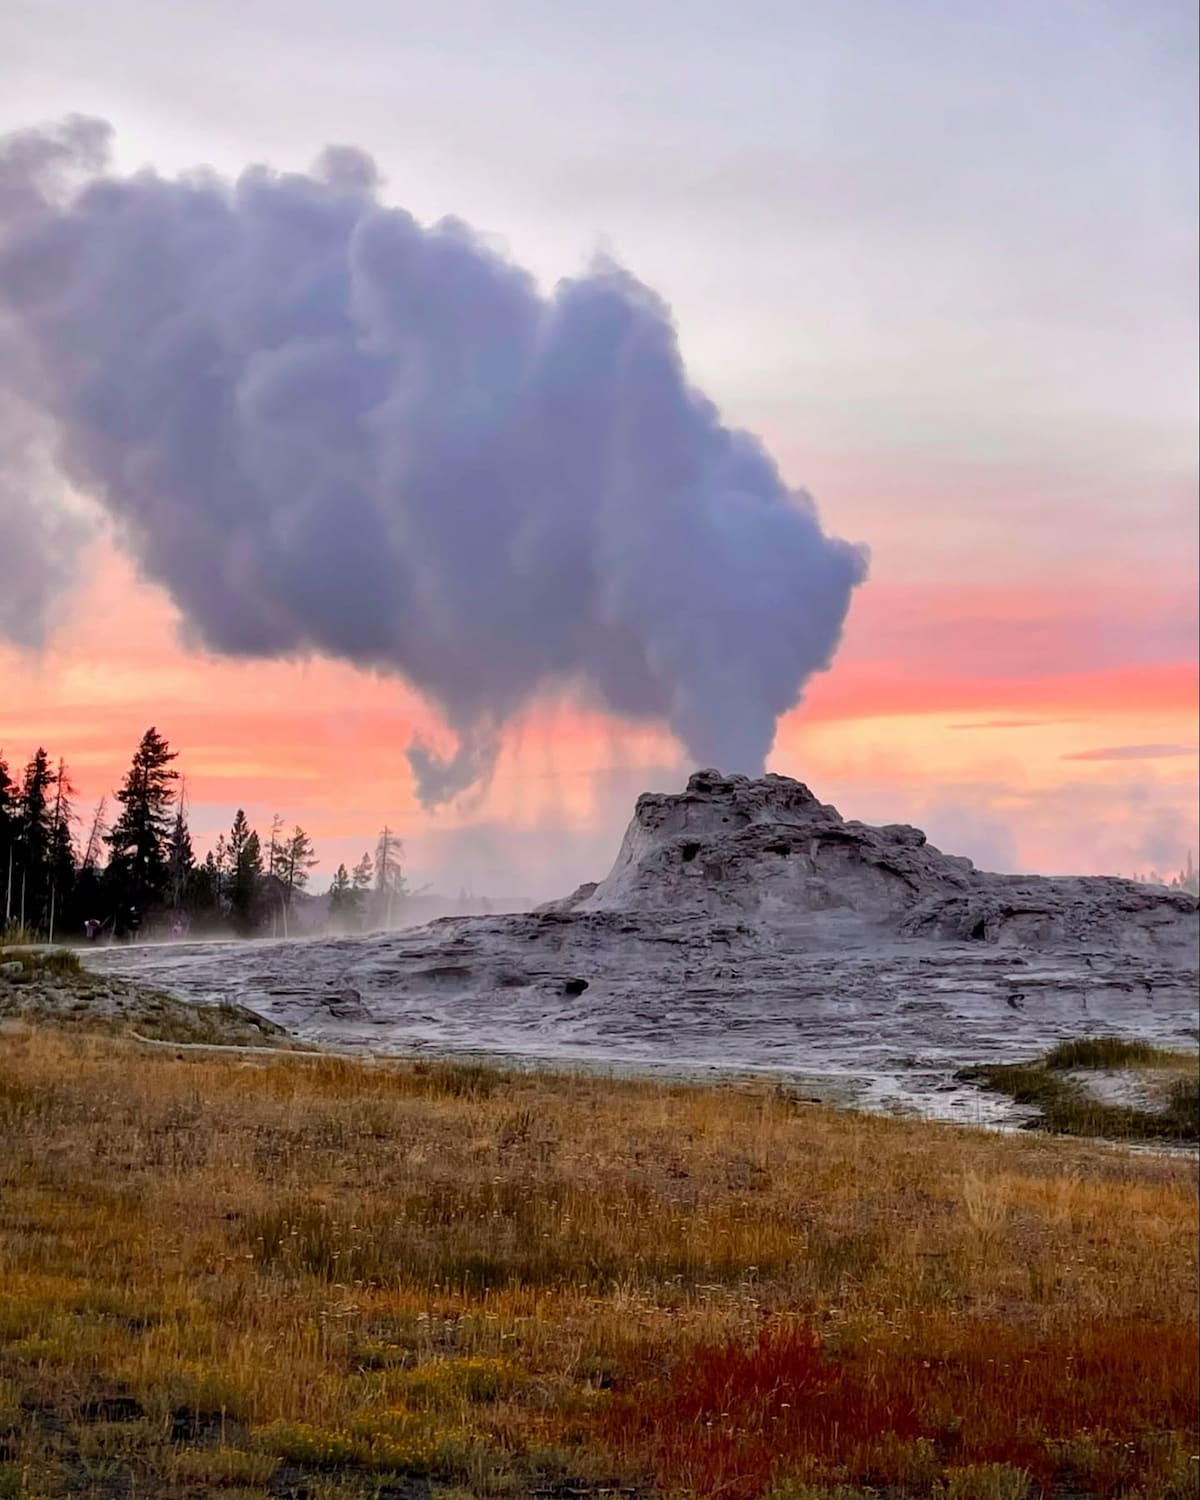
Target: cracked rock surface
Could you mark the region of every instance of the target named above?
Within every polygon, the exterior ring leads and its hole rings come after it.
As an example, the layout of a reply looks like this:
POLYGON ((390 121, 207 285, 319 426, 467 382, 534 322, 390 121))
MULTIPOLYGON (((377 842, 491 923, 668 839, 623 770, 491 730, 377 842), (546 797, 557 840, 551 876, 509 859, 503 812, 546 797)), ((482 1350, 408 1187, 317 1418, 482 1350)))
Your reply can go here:
POLYGON ((1112 1033, 1189 1046, 1197 1040, 1195 1001, 1200 924, 1196 897, 1113 878, 991 875, 931 846, 918 828, 848 822, 797 781, 773 775, 755 779, 703 771, 678 795, 643 794, 608 877, 521 915, 445 918, 418 929, 368 936, 250 944, 202 943, 106 949, 87 956, 89 964, 154 983, 187 1000, 235 999, 304 1037, 395 1050, 467 1051, 684 1073, 775 1071, 799 1075, 816 1094, 970 1120, 1013 1118, 1013 1105, 952 1080, 962 1063, 1029 1057, 1065 1036, 1112 1033))

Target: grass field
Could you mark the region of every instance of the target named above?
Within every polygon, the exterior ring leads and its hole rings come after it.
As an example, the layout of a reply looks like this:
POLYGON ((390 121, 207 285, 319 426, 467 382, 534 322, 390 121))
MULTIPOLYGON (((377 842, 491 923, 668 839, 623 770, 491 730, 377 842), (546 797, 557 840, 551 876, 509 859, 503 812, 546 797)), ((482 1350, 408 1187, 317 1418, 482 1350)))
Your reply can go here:
POLYGON ((1009 1095, 1017 1102, 1038 1108, 1035 1126, 1060 1134, 1114 1140, 1200 1142, 1200 1080, 1196 1053, 1164 1049, 1145 1042, 1099 1036, 1060 1043, 1033 1063, 991 1064, 961 1070, 957 1077, 1009 1095), (1151 1096, 1152 1109, 1096 1098, 1087 1083, 1097 1075, 1115 1072, 1140 1081, 1151 1096))
POLYGON ((0 1496, 418 1497, 623 1495, 788 1500, 875 1495, 1007 1500, 1040 1494, 1193 1497, 1197 1492, 1197 1181, 1194 1161, 1030 1135, 1005 1136, 821 1110, 780 1094, 499 1072, 464 1064, 374 1065, 316 1056, 244 1056, 145 1048, 123 1038, 19 1027, 0 1034, 0 1496))

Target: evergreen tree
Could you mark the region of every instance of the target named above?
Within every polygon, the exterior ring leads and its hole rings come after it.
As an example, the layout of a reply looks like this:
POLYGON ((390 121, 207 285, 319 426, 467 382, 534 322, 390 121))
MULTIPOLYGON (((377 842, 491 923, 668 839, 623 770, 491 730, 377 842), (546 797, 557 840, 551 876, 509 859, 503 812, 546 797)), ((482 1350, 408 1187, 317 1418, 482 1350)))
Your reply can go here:
POLYGON ((336 928, 344 928, 350 925, 354 917, 354 893, 352 881, 344 863, 340 863, 335 872, 329 891, 329 915, 330 925, 336 928))
POLYGON ((285 904, 290 908, 292 897, 296 890, 302 890, 307 883, 311 870, 318 863, 311 840, 305 831, 297 825, 283 844, 279 865, 276 871, 285 888, 285 904))
POLYGON ((177 755, 152 725, 143 736, 121 788, 115 795, 122 809, 106 839, 111 851, 107 882, 119 906, 140 911, 163 900, 168 888, 168 849, 172 823, 173 785, 178 773, 168 768, 177 755))
POLYGON ((70 798, 74 791, 70 783, 64 761, 60 758, 54 778, 55 795, 50 817, 49 839, 47 863, 48 886, 46 927, 48 935, 52 941, 56 925, 60 933, 65 923, 70 923, 74 913, 71 905, 76 875, 76 855, 72 825, 74 818, 70 798))
POLYGON ((196 866, 192 874, 189 904, 190 910, 203 921, 212 922, 220 912, 221 874, 215 853, 209 850, 203 862, 196 866))
POLYGON ((20 923, 35 930, 42 930, 48 917, 53 816, 51 793, 55 785, 55 775, 44 748, 39 747, 25 769, 21 786, 16 857, 14 872, 13 913, 20 923))
POLYGON ((250 828, 244 810, 238 808, 226 846, 229 865, 229 896, 234 925, 244 934, 249 933, 257 924, 261 878, 263 871, 262 851, 258 834, 250 828))
POLYGON ((218 838, 218 852, 224 847, 227 873, 236 878, 236 873, 252 831, 243 809, 238 808, 227 839, 218 838))
POLYGON ((267 848, 267 873, 282 880, 286 841, 283 836, 284 820, 277 811, 272 818, 267 848))
POLYGON ((224 834, 219 834, 217 838, 211 858, 213 863, 216 879, 215 889, 218 900, 226 893, 231 865, 231 860, 229 846, 224 834))
POLYGON ((100 857, 106 831, 105 816, 107 799, 102 795, 95 807, 83 853, 76 876, 71 909, 71 928, 77 932, 89 920, 97 920, 102 907, 103 896, 100 873, 100 857))
POLYGON ((3 903, 0 907, 3 925, 7 925, 12 915, 12 875, 16 860, 16 842, 19 825, 19 797, 17 787, 10 774, 8 764, 0 751, 0 899, 3 903))
POLYGON ((352 904, 359 925, 364 925, 369 914, 371 891, 374 879, 374 861, 369 852, 365 852, 352 871, 351 878, 352 904))
POLYGON ((189 829, 182 803, 177 809, 168 845, 167 855, 168 875, 168 890, 171 907, 177 912, 181 911, 187 902, 196 863, 189 829))
POLYGON ((108 831, 105 819, 107 798, 102 795, 95 809, 81 863, 81 871, 98 869, 102 844, 108 831))

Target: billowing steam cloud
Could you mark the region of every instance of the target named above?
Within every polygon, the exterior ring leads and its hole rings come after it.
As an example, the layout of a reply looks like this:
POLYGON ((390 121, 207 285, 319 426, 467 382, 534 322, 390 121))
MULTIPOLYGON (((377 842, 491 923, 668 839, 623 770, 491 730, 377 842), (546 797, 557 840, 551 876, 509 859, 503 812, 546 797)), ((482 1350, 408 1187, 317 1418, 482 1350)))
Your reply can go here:
MULTIPOLYGON (((170 180, 148 171, 121 178, 105 169, 109 127, 76 119, 0 140, 0 338, 4 379, 42 418, 62 474, 105 506, 146 573, 166 586, 196 636, 217 652, 266 657, 315 652, 400 674, 440 707, 460 746, 448 761, 418 743, 408 753, 424 799, 436 803, 490 774, 502 725, 539 693, 572 685, 619 715, 665 720, 698 763, 760 770, 780 715, 797 701, 808 677, 832 660, 853 588, 866 574, 863 551, 824 534, 808 495, 789 492, 757 439, 723 426, 713 404, 687 384, 667 308, 630 274, 606 262, 543 297, 530 277, 452 219, 424 229, 406 212, 381 205, 372 160, 352 148, 329 149, 309 176, 250 168, 232 183, 205 171, 170 180)), ((12 505, 13 473, 0 477, 0 506, 12 505)))

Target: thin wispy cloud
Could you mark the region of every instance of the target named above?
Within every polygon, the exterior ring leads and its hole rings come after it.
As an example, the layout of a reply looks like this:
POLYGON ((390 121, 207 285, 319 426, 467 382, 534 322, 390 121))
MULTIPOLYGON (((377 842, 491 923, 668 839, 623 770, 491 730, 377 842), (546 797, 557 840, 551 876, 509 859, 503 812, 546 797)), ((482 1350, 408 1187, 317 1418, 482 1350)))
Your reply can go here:
POLYGON ((1005 730, 1038 727, 1045 727, 1071 721, 1031 719, 993 719, 983 721, 959 723, 948 725, 949 729, 956 731, 981 730, 1005 730))
POLYGON ((1061 758, 1068 761, 1115 761, 1146 760, 1197 755, 1198 747, 1194 745, 1148 744, 1097 748, 1065 754, 1061 758))

